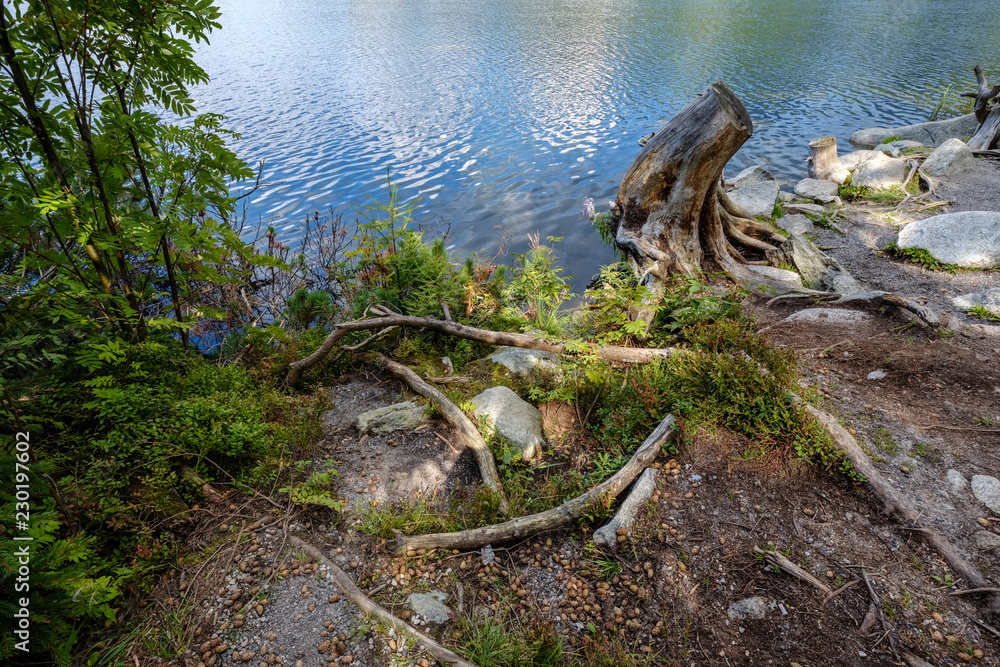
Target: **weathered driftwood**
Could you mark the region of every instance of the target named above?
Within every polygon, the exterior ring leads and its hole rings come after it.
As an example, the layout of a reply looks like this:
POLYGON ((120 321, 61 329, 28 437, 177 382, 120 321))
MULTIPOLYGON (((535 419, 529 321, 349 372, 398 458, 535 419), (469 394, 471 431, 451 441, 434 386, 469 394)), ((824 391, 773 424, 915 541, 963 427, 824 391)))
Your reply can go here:
POLYGON ((623 177, 612 213, 612 223, 617 245, 655 298, 662 293, 667 276, 671 274, 694 275, 705 269, 716 268, 749 285, 765 285, 771 289, 784 290, 789 286, 752 273, 743 266, 745 260, 737 246, 759 251, 770 246, 744 232, 728 206, 720 198, 718 185, 726 163, 752 134, 752 121, 745 107, 725 84, 718 82, 710 86, 695 100, 682 110, 647 142, 623 177))
MULTIPOLYGON (((856 472, 864 476, 873 491, 891 513, 914 529, 914 534, 922 535, 959 577, 975 588, 991 588, 990 584, 976 567, 953 547, 945 536, 932 527, 918 525, 920 513, 912 503, 881 475, 850 433, 829 414, 810 405, 805 405, 805 409, 828 431, 837 447, 848 456, 856 472)), ((997 593, 984 591, 983 597, 991 613, 1000 619, 1000 597, 997 593)))
POLYGON ((406 366, 390 360, 382 355, 376 355, 377 362, 384 368, 402 380, 417 393, 436 402, 443 416, 461 435, 475 456, 483 481, 501 500, 500 510, 507 515, 509 506, 500 480, 493 455, 479 431, 466 414, 438 390, 422 380, 418 375, 406 366))
POLYGON ((808 172, 809 178, 832 181, 842 185, 850 172, 839 160, 836 139, 833 135, 818 137, 809 143, 808 172))
POLYGON ((581 518, 588 509, 605 497, 617 497, 659 453, 661 446, 673 438, 675 434, 675 418, 669 414, 639 447, 631 459, 611 478, 578 497, 564 503, 558 507, 537 514, 516 518, 503 523, 459 532, 409 536, 399 535, 386 546, 395 553, 407 553, 419 549, 443 548, 448 549, 472 549, 490 545, 496 545, 524 539, 544 532, 568 527, 581 518))
POLYGON ((976 76, 978 87, 977 91, 962 93, 961 96, 974 99, 974 105, 973 109, 977 120, 980 124, 984 123, 991 110, 991 100, 1000 96, 1000 84, 990 87, 981 66, 977 64, 974 68, 974 72, 976 76))
MULTIPOLYGON (((373 318, 342 323, 335 326, 319 348, 307 357, 290 364, 285 382, 293 387, 298 382, 304 371, 322 361, 334 348, 339 340, 350 332, 402 326, 431 330, 457 337, 495 345, 501 345, 546 351, 562 354, 571 354, 563 342, 553 343, 525 334, 492 331, 468 326, 452 321, 393 314, 383 310, 371 309, 377 316, 373 318)), ((634 348, 615 346, 596 347, 595 353, 605 361, 624 363, 647 362, 655 358, 666 358, 675 351, 669 348, 663 349, 634 348)))
POLYGON ((306 552, 326 566, 334 582, 349 599, 363 612, 394 628, 397 633, 408 635, 417 641, 434 658, 444 664, 459 667, 476 667, 453 652, 447 649, 373 602, 367 595, 356 586, 350 576, 329 559, 318 548, 293 535, 288 541, 294 546, 306 552))
POLYGON ((967 143, 968 147, 974 151, 985 151, 1000 146, 1000 104, 995 104, 986 118, 975 134, 967 143))

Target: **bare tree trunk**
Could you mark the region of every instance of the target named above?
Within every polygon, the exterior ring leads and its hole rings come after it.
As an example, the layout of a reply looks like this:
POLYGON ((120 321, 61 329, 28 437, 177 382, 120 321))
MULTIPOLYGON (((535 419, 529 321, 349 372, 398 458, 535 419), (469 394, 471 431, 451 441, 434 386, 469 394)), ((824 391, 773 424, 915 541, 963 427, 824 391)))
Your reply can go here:
POLYGON ((1000 142, 1000 105, 997 101, 1000 96, 1000 84, 990 87, 985 75, 980 65, 976 65, 974 69, 979 89, 975 92, 962 93, 962 97, 974 98, 974 112, 980 125, 975 135, 969 140, 968 145, 974 151, 988 150, 1000 142))
POLYGON ((974 136, 968 142, 969 148, 975 151, 979 151, 988 150, 993 147, 1000 147, 1000 104, 995 104, 974 136))
POLYGON ((837 149, 836 138, 832 135, 817 138, 809 143, 810 152, 808 160, 808 174, 809 178, 832 181, 841 184, 845 181, 849 173, 848 169, 840 162, 837 149))
POLYGON ((619 188, 612 221, 616 234, 616 243, 646 286, 657 296, 661 295, 663 282, 669 274, 695 275, 703 269, 721 269, 733 277, 752 285, 763 285, 786 292, 789 286, 765 279, 744 269, 745 260, 737 246, 760 252, 774 247, 747 234, 746 229, 758 232, 754 222, 731 212, 733 207, 720 198, 718 184, 726 164, 752 133, 752 121, 745 107, 725 84, 718 82, 710 86, 649 140, 627 171, 619 188))

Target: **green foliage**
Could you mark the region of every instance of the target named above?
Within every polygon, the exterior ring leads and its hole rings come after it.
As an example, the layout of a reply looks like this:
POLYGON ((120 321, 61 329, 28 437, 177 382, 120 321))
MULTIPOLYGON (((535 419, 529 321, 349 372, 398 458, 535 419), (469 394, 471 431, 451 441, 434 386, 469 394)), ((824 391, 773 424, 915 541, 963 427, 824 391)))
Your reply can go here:
MULTIPOLYGON (((561 335, 567 317, 560 311, 561 306, 575 295, 571 293, 568 281, 574 276, 563 276, 561 267, 557 265, 553 247, 540 244, 539 235, 529 236, 531 248, 527 253, 515 254, 515 266, 510 280, 503 292, 506 314, 516 319, 523 319, 527 321, 525 328, 535 328, 552 335, 561 335)), ((548 237, 548 241, 553 244, 563 239, 556 237, 548 237)))
POLYGON ((331 476, 338 476, 337 470, 316 471, 304 480, 278 489, 279 492, 288 493, 295 504, 311 504, 325 506, 338 511, 343 509, 344 503, 333 498, 330 493, 331 476))
POLYGON ((893 135, 889 135, 882 140, 881 144, 885 145, 891 143, 895 141, 900 141, 900 137, 893 135))
POLYGON ((295 327, 299 329, 307 329, 316 322, 324 323, 333 317, 335 313, 335 308, 332 297, 328 292, 320 290, 308 290, 303 288, 296 291, 286 304, 288 315, 288 321, 295 327))
POLYGON ((522 626, 511 612, 500 611, 490 614, 460 618, 457 624, 456 633, 461 642, 457 647, 472 663, 486 667, 518 667, 522 666, 545 667, 555 667, 561 663, 564 651, 561 638, 550 624, 535 623, 528 627, 522 626))
POLYGON ((633 273, 626 264, 603 266, 593 286, 583 294, 589 306, 584 315, 583 325, 593 331, 597 344, 628 345, 646 337, 646 322, 629 317, 638 308, 651 301, 651 296, 647 288, 639 284, 633 273))
POLYGON ((966 311, 970 316, 990 321, 1000 322, 1000 316, 983 306, 979 305, 976 305, 971 307, 966 311))
POLYGON ((891 241, 884 249, 886 252, 921 266, 926 269, 938 271, 945 271, 951 273, 957 273, 960 267, 953 264, 942 263, 931 255, 928 251, 922 248, 910 247, 912 248, 899 248, 895 241, 891 241))

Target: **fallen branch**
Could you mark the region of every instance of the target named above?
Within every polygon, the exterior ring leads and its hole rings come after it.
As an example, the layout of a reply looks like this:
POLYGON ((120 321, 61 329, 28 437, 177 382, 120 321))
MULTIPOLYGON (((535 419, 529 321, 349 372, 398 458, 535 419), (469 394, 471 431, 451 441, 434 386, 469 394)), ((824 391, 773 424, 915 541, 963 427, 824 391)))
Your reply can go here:
POLYGON ((831 305, 840 305, 860 301, 866 303, 880 303, 905 309, 915 314, 926 324, 933 327, 940 327, 940 321, 935 312, 911 299, 892 293, 881 291, 869 291, 851 294, 842 294, 834 292, 818 294, 808 294, 790 293, 777 296, 767 302, 768 307, 778 301, 799 298, 813 298, 830 301, 831 305))
POLYGON ((824 605, 831 600, 838 596, 852 587, 861 581, 860 579, 856 579, 852 581, 847 583, 835 590, 828 594, 824 599, 822 603, 824 605))
POLYGON ((460 433, 475 456, 483 481, 500 499, 500 511, 506 515, 509 510, 508 501, 502 487, 493 455, 478 429, 466 415, 442 393, 422 380, 418 375, 406 366, 390 360, 382 355, 376 355, 376 361, 384 368, 402 380, 415 392, 436 402, 445 419, 460 433))
POLYGON ((671 440, 676 432, 674 415, 667 415, 638 449, 630 460, 611 478, 578 497, 568 501, 557 507, 537 514, 516 518, 503 523, 459 532, 408 536, 400 534, 386 546, 395 553, 410 553, 420 548, 470 549, 506 543, 526 538, 548 531, 568 527, 583 516, 586 511, 603 498, 615 498, 655 459, 662 445, 671 440))
POLYGON ((458 667, 475 667, 475 666, 420 632, 375 603, 356 586, 351 577, 324 555, 318 548, 293 535, 289 540, 293 545, 311 555, 326 566, 334 582, 348 598, 363 612, 375 617, 380 621, 392 627, 396 632, 408 634, 419 643, 437 660, 447 665, 454 665, 458 667))
POLYGON ((982 587, 978 588, 954 591, 949 594, 952 596, 957 596, 973 594, 992 593, 1000 593, 1000 588, 994 587, 982 587))
MULTIPOLYGON (((942 557, 953 570, 975 588, 988 588, 990 584, 976 567, 953 547, 946 537, 934 528, 918 525, 919 513, 909 498, 905 497, 881 475, 861 448, 852 435, 829 414, 808 404, 804 407, 828 432, 836 446, 847 455, 855 471, 866 478, 871 488, 891 513, 896 515, 899 519, 917 530, 942 557)), ((995 617, 1000 618, 1000 596, 996 593, 985 593, 989 609, 995 617)), ((800 398, 793 395, 793 400, 800 402, 800 398)))
MULTIPOLYGON (((552 352, 558 354, 574 354, 566 349, 565 342, 553 343, 525 334, 500 332, 463 325, 457 322, 393 314, 389 311, 377 307, 370 309, 377 317, 337 324, 318 349, 308 356, 290 364, 285 381, 290 386, 297 384, 304 371, 322 361, 333 349, 339 340, 349 333, 357 331, 403 326, 430 330, 466 339, 494 345, 501 345, 552 352)), ((594 352, 606 361, 632 363, 650 361, 655 358, 669 357, 675 351, 671 348, 661 349, 634 348, 615 346, 597 347, 594 352)))
POLYGON ((755 546, 754 551, 757 555, 762 555, 765 561, 769 564, 801 580, 814 586, 826 595, 830 595, 831 589, 822 582, 806 571, 792 562, 779 552, 772 550, 763 550, 755 546))

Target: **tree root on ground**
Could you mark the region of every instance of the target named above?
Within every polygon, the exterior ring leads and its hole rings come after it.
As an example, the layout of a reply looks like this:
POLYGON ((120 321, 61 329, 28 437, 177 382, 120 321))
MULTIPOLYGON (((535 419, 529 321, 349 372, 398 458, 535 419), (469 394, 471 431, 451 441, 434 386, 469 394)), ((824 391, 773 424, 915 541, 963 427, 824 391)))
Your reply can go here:
POLYGON ((326 566, 334 582, 349 599, 363 612, 372 616, 394 629, 398 633, 412 637, 432 656, 443 664, 458 667, 476 667, 472 664, 414 628, 375 603, 362 591, 358 588, 348 574, 343 571, 317 548, 300 538, 293 536, 288 539, 292 545, 306 552, 326 566))
MULTIPOLYGON (((975 565, 964 556, 935 528, 918 525, 920 513, 908 498, 904 496, 881 475, 850 433, 829 414, 805 403, 805 408, 827 431, 838 448, 846 454, 856 472, 864 476, 872 490, 890 512, 907 525, 910 531, 923 536, 951 568, 973 588, 992 589, 991 585, 975 565)), ((1000 594, 990 590, 985 590, 982 598, 994 618, 1000 618, 1000 594)), ((802 402, 800 397, 793 395, 794 402, 802 402)))
POLYGON ((604 499, 617 497, 655 458, 663 445, 671 440, 676 434, 676 424, 673 415, 668 415, 639 447, 631 459, 611 478, 581 495, 557 507, 537 514, 516 518, 506 522, 459 532, 407 536, 400 534, 386 546, 394 553, 412 554, 418 549, 444 548, 449 549, 472 549, 524 539, 548 531, 569 527, 595 505, 604 499))
POLYGON ((445 419, 460 433, 476 458, 480 473, 484 482, 500 499, 500 511, 506 515, 509 511, 509 504, 500 480, 493 454, 474 423, 466 416, 464 412, 439 391, 419 378, 417 374, 406 366, 390 360, 382 355, 377 355, 376 359, 379 365, 404 381, 413 391, 436 402, 445 419))
POLYGON ((788 293, 774 297, 766 303, 769 306, 778 301, 796 298, 817 298, 830 301, 831 305, 841 305, 854 302, 876 303, 898 307, 913 313, 919 317, 927 325, 933 327, 941 327, 941 322, 935 312, 911 299, 897 294, 881 291, 868 291, 854 294, 843 294, 834 292, 808 293, 788 293))
MULTIPOLYGON (((377 317, 337 324, 318 349, 308 356, 290 364, 285 383, 292 387, 297 384, 304 371, 322 361, 334 348, 339 340, 350 332, 402 326, 431 330, 465 339, 496 345, 502 345, 551 352, 558 354, 572 354, 562 342, 554 343, 525 334, 492 331, 469 326, 446 320, 399 315, 375 306, 371 311, 377 317)), ((675 351, 671 348, 655 349, 612 346, 602 346, 595 349, 594 354, 609 362, 633 363, 650 361, 655 358, 667 358, 675 351)))

